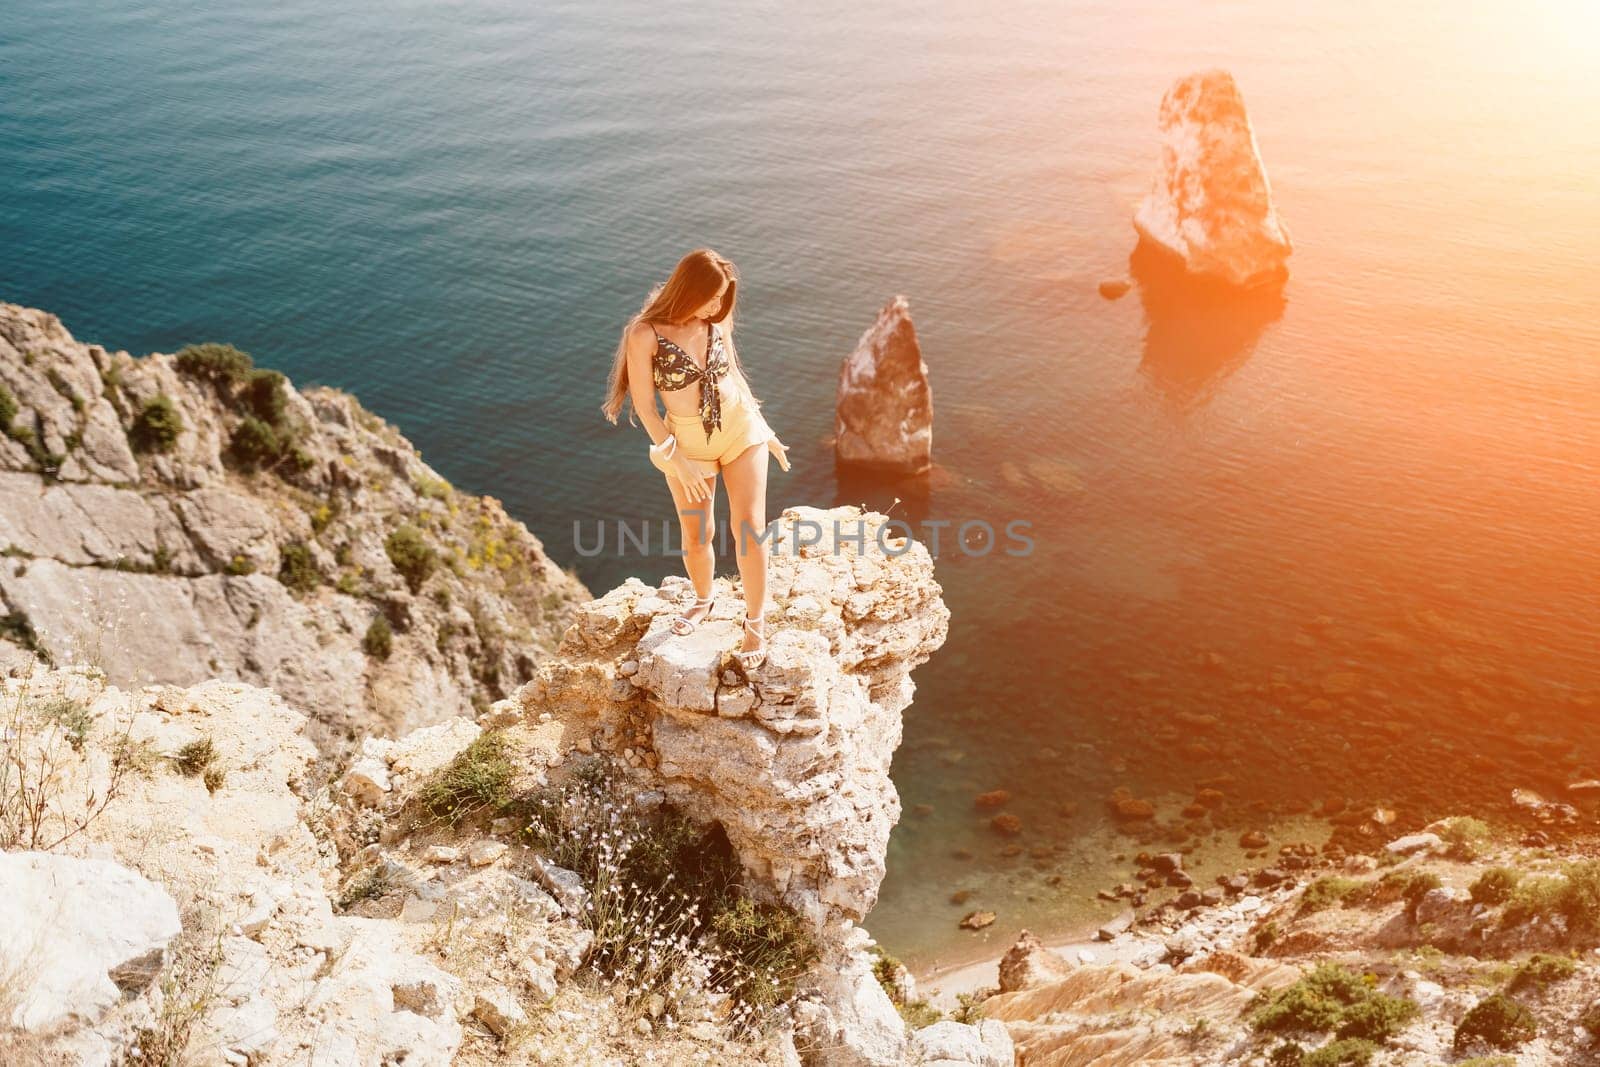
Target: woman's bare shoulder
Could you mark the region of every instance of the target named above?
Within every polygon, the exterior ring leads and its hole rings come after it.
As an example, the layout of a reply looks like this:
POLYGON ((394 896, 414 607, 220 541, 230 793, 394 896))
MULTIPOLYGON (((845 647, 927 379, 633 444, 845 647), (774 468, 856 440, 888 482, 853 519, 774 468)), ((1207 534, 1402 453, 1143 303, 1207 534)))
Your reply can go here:
POLYGON ((630 350, 639 351, 647 351, 655 346, 656 331, 650 322, 641 319, 628 330, 628 345, 630 350))

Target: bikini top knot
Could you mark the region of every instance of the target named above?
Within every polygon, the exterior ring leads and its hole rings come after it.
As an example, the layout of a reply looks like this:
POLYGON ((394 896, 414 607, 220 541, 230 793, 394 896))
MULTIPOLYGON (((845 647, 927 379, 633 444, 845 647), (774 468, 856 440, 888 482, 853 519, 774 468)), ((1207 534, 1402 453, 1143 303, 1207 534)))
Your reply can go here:
POLYGON ((708 323, 707 364, 703 369, 679 346, 655 331, 658 344, 652 360, 652 374, 655 387, 663 391, 677 391, 696 381, 703 383, 699 408, 701 420, 709 441, 714 430, 721 428, 721 400, 718 381, 729 372, 729 364, 716 323, 708 323))

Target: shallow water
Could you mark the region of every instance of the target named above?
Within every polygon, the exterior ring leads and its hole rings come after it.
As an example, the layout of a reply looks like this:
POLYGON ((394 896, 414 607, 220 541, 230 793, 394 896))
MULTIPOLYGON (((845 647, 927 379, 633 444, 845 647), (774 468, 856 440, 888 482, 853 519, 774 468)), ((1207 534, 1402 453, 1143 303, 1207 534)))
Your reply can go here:
POLYGON ((810 4, 790 7, 537 4, 0 3, 0 298, 55 310, 77 336, 137 352, 228 339, 297 379, 344 386, 395 422, 456 485, 498 496, 595 589, 678 570, 676 558, 577 555, 573 522, 661 520, 670 504, 639 429, 609 426, 597 411, 620 322, 689 247, 711 244, 741 268, 740 350, 795 469, 771 474, 771 504, 893 503, 894 488, 838 484, 826 446, 838 362, 893 293, 908 296, 933 381, 940 480, 894 507, 909 520, 1030 520, 1035 550, 1025 558, 941 551, 938 572, 954 617, 948 645, 922 670, 893 772, 906 807, 871 930, 917 967, 1006 944, 1019 925, 1070 925, 1111 910, 1092 891, 1128 877, 1134 844, 1110 831, 1103 800, 1118 785, 1172 813, 1207 779, 1224 791, 1223 831, 1193 862, 1226 865, 1237 830, 1329 796, 1392 804, 1405 823, 1600 772, 1593 726, 1600 675, 1600 196, 1600 34, 1586 4, 1323 5, 1142 3, 810 4), (1108 303, 1095 284, 1130 273, 1131 213, 1156 161, 1156 106, 1174 77, 1215 64, 1237 76, 1295 249, 1284 298, 1218 312, 1148 286, 1108 303), (1026 848, 1049 847, 1048 859, 1006 858, 972 796, 1007 787, 1026 848), (955 928, 974 906, 1001 916, 981 935, 955 928))

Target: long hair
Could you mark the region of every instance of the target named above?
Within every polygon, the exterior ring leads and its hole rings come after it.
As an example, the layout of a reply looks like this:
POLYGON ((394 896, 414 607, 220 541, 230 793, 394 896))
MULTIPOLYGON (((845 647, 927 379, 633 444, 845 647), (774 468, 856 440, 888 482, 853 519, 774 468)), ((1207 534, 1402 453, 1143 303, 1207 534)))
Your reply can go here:
POLYGON ((743 373, 734 340, 738 279, 737 270, 731 262, 709 248, 701 247, 689 252, 679 261, 666 281, 653 287, 640 309, 625 324, 615 353, 602 412, 611 423, 616 424, 625 404, 629 407, 629 424, 636 425, 630 397, 626 354, 630 332, 642 321, 678 324, 687 320, 693 312, 715 296, 726 279, 728 287, 720 307, 711 317, 711 321, 718 323, 729 362, 730 374, 736 377, 753 407, 759 410, 760 404, 743 373))

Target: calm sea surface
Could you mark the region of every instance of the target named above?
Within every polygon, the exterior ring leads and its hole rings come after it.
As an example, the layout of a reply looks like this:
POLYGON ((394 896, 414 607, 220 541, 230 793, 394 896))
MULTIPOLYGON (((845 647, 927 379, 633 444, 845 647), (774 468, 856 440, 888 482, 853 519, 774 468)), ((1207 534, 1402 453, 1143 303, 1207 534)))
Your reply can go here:
POLYGON ((1240 828, 1282 828, 1325 799, 1391 805, 1405 826, 1441 813, 1502 810, 1513 785, 1559 794, 1574 776, 1600 775, 1600 86, 1600 26, 1587 3, 1165 3, 810 4, 134 2, 0 0, 0 298, 54 310, 78 337, 139 353, 228 339, 296 379, 346 387, 401 428, 457 486, 498 496, 595 590, 680 570, 676 557, 578 557, 573 523, 666 518, 670 500, 637 428, 612 428, 597 412, 620 324, 687 249, 709 243, 741 268, 740 348, 794 468, 771 473, 771 505, 893 502, 894 488, 838 484, 827 446, 838 363, 889 297, 908 297, 934 384, 939 480, 895 507, 907 520, 1030 520, 1031 556, 966 555, 944 530, 938 569, 954 619, 947 646, 921 671, 894 772, 905 806, 871 931, 919 968, 1004 948, 1020 926, 1060 930, 1112 912, 1092 891, 1129 877, 1139 843, 1113 832, 1104 800, 1120 785, 1171 821, 1203 782, 1226 798, 1189 862, 1207 875, 1235 860, 1240 828), (1130 274, 1131 212, 1156 162, 1156 107, 1175 77, 1216 64, 1237 76, 1295 250, 1283 301, 1206 309, 1147 285, 1108 303, 1096 283, 1130 274), (972 798, 999 787, 1024 825, 1013 856, 972 798), (974 906, 1000 916, 981 934, 955 928, 974 906))

